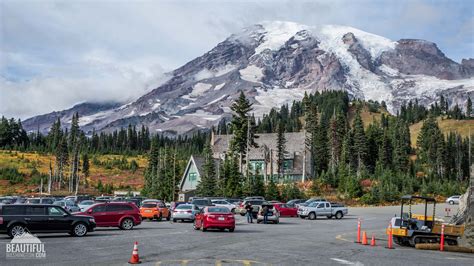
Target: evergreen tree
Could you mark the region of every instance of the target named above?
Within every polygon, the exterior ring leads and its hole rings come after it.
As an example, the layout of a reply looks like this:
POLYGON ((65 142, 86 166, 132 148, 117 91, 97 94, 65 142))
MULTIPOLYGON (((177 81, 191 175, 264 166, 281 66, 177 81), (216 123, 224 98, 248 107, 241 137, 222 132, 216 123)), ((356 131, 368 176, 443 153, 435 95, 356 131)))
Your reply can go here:
POLYGON ((279 177, 280 178, 283 176, 285 155, 286 153, 286 145, 285 130, 284 126, 282 122, 281 121, 278 125, 277 142, 277 169, 279 177))
POLYGON ((270 200, 279 200, 280 196, 278 188, 272 178, 270 178, 270 180, 266 187, 265 194, 265 199, 270 200))
POLYGON ((207 196, 212 197, 217 196, 216 191, 217 193, 217 182, 215 166, 214 160, 212 156, 212 152, 210 142, 207 142, 203 154, 204 160, 203 169, 203 173, 200 181, 197 186, 196 191, 198 196, 207 196))
POLYGON ((86 185, 87 187, 88 182, 87 178, 89 177, 90 172, 90 166, 88 157, 87 153, 84 153, 82 157, 82 168, 81 170, 84 176, 84 182, 86 185))
POLYGON ((360 110, 357 110, 354 120, 352 129, 353 133, 353 145, 354 157, 356 158, 357 176, 360 177, 362 172, 366 165, 366 160, 368 152, 367 149, 367 141, 365 133, 362 119, 360 115, 360 110))
POLYGON ((472 102, 470 97, 468 97, 466 111, 466 116, 467 118, 471 118, 472 114, 472 102))
POLYGON ((233 115, 231 123, 231 130, 233 133, 233 137, 230 144, 230 149, 234 152, 240 156, 240 172, 242 172, 242 166, 245 160, 247 151, 248 148, 253 147, 257 148, 258 146, 255 140, 255 124, 251 122, 249 114, 252 109, 252 105, 245 96, 245 94, 241 91, 238 99, 232 104, 231 109, 233 111, 233 115))

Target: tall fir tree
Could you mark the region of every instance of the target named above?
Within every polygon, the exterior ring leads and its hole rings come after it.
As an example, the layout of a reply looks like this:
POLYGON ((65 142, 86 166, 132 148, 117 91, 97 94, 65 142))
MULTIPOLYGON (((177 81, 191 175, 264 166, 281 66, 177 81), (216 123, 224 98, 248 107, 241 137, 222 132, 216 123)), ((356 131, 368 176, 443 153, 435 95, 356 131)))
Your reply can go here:
POLYGON ((286 143, 285 132, 285 128, 282 122, 281 121, 278 125, 277 138, 276 142, 277 146, 277 169, 279 178, 282 178, 284 170, 284 166, 286 151, 286 143))
POLYGON ((216 191, 217 193, 217 182, 215 164, 214 160, 212 156, 212 152, 210 142, 207 142, 203 152, 204 162, 203 167, 202 165, 203 171, 201 178, 198 184, 196 190, 198 196, 207 196, 212 197, 217 196, 216 191))

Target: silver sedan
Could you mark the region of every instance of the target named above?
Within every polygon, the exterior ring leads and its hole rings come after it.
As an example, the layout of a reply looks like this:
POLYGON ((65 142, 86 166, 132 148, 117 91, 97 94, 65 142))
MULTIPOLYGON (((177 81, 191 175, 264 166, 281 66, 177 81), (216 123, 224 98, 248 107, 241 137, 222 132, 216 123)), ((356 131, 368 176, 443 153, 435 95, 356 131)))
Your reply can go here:
POLYGON ((177 222, 178 220, 185 221, 194 221, 195 217, 196 214, 200 211, 197 205, 191 204, 182 204, 177 207, 173 210, 172 215, 173 222, 177 222))

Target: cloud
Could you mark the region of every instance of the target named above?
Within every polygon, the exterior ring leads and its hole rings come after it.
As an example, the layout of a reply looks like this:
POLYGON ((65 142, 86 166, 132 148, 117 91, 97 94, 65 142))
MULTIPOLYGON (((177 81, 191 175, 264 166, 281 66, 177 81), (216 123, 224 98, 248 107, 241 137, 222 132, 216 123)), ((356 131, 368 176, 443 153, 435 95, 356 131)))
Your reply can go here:
POLYGON ((445 53, 457 60, 463 57, 472 57, 472 37, 457 32, 470 32, 469 23, 466 30, 461 26, 472 17, 473 6, 467 1, 456 0, 414 1, 403 0, 383 1, 373 0, 295 1, 273 0, 255 1, 219 0, 193 1, 153 1, 149 0, 133 1, 27 1, 2 0, 0 6, 0 115, 24 117, 66 108, 75 103, 94 100, 122 101, 140 96, 162 77, 162 73, 180 66, 209 50, 232 33, 263 20, 287 20, 309 25, 334 24, 348 25, 395 40, 402 38, 419 38, 437 42, 445 53), (458 42, 450 43, 456 37, 458 42))

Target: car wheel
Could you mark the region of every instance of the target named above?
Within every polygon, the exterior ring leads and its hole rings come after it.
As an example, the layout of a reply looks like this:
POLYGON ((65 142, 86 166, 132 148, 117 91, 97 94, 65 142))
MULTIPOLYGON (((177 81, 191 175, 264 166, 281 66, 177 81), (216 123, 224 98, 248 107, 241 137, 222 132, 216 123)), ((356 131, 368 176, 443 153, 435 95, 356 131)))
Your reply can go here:
POLYGON ((450 206, 451 205, 454 205, 454 201, 450 200, 452 201, 449 201, 450 206))
POLYGON ((14 224, 16 225, 11 226, 8 231, 8 235, 12 238, 20 236, 26 233, 27 232, 25 227, 24 226, 19 224, 14 224))
POLYGON ((134 223, 133 225, 133 220, 129 218, 125 218, 121 223, 120 228, 124 230, 129 230, 133 229, 134 223))
POLYGON ((273 223, 278 224, 279 222, 279 220, 277 220, 273 223))
POLYGON ((223 228, 218 229, 222 232, 226 229, 224 228, 223 228))
POLYGON ((201 228, 203 232, 206 232, 207 231, 207 227, 206 229, 203 225, 201 228))
POLYGON ((310 220, 315 220, 316 218, 316 214, 314 213, 310 213, 308 217, 309 217, 310 220))
POLYGON ((337 212, 335 216, 337 220, 338 219, 341 219, 343 216, 342 212, 338 211, 340 212, 337 212))
POLYGON ((74 225, 72 232, 74 236, 78 237, 82 237, 86 235, 87 233, 87 226, 83 223, 76 223, 78 224, 74 225))
POLYGON ((177 221, 177 219, 173 219, 173 222, 176 223, 177 221))
POLYGON ((194 230, 198 230, 201 228, 197 227, 196 222, 197 221, 194 221, 193 226, 194 230))
POLYGON ((332 215, 328 215, 327 217, 328 219, 332 219, 332 215))
POLYGON ((245 216, 245 214, 240 213, 241 216, 245 216))
POLYGON ((234 208, 230 210, 232 211, 231 212, 235 214, 235 208, 234 208))
POLYGON ((229 232, 234 232, 235 228, 231 228, 230 227, 229 232))
POLYGON ((160 214, 161 215, 157 217, 156 220, 158 221, 162 221, 162 215, 160 214))

